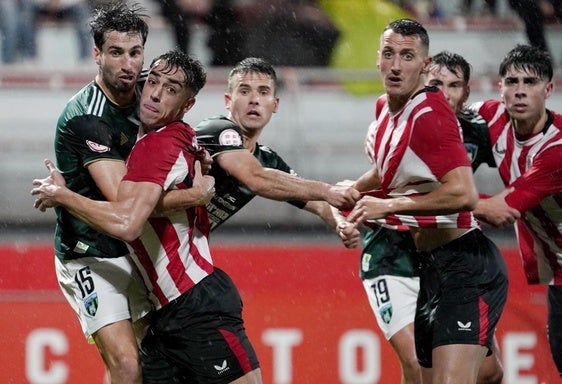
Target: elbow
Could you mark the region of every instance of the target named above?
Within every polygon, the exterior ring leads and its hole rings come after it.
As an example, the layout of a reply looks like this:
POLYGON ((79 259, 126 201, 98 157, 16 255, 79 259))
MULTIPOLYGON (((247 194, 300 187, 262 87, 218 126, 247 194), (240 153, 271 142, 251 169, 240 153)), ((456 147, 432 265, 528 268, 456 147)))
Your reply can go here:
POLYGON ((464 193, 461 199, 459 199, 460 205, 461 205, 460 210, 463 211, 473 211, 477 206, 479 199, 477 191, 474 189, 475 190, 466 191, 468 192, 464 193))
POLYGON ((143 225, 135 222, 131 220, 124 220, 118 227, 116 231, 116 237, 128 243, 132 242, 142 235, 142 231, 143 225))

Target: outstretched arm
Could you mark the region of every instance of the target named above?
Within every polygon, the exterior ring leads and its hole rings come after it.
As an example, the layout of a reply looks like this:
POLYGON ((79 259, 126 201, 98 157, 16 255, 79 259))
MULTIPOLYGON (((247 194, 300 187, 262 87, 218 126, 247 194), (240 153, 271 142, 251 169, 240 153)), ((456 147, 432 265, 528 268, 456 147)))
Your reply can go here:
POLYGON ((327 203, 322 201, 310 201, 305 205, 304 209, 320 217, 325 222, 327 226, 337 234, 347 248, 356 248, 360 243, 360 234, 356 227, 350 224, 346 221, 344 216, 340 214, 338 210, 327 203))
POLYGON ((334 186, 320 181, 308 180, 276 169, 264 168, 258 160, 248 151, 223 152, 214 159, 226 172, 234 177, 256 194, 266 198, 283 201, 294 200, 314 201, 323 200, 338 208, 351 208, 360 197, 359 193, 352 187, 334 186))

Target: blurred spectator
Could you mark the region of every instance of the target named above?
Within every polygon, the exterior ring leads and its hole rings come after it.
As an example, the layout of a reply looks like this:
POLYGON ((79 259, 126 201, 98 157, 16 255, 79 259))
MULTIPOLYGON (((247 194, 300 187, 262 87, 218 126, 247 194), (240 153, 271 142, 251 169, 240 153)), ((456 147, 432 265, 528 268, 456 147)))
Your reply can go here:
POLYGON ((241 18, 248 29, 247 44, 248 56, 256 56, 263 57, 274 65, 319 66, 328 66, 334 49, 341 32, 315 1, 311 0, 271 0, 266 2, 259 0, 254 0, 245 4, 241 11, 241 18))
POLYGON ((7 63, 13 63, 20 60, 33 59, 36 55, 35 41, 32 28, 28 27, 34 24, 34 0, 0 0, 0 31, 2 39, 2 62, 7 63))
POLYGON ((40 18, 47 18, 56 21, 69 21, 73 23, 76 32, 78 43, 78 52, 80 61, 90 58, 92 54, 92 46, 90 41, 88 20, 89 21, 91 9, 87 0, 35 0, 35 22, 27 26, 31 31, 32 35, 31 42, 34 49, 33 56, 36 56, 35 43, 36 35, 38 24, 40 18))
POLYGON ((209 37, 207 43, 211 52, 211 65, 224 66, 231 66, 245 58, 245 40, 242 26, 235 11, 235 0, 155 0, 160 4, 162 15, 170 21, 173 29, 174 37, 177 48, 189 54, 193 26, 199 23, 206 23, 209 27, 209 37))
MULTIPOLYGON (((497 16, 497 0, 484 0, 484 8, 482 13, 488 15, 493 16, 497 16)), ((461 6, 461 11, 462 15, 466 15, 466 16, 474 14, 473 4, 473 0, 463 0, 461 6)))
POLYGON ((312 0, 156 0, 160 4, 163 16, 170 20, 178 48, 187 52, 190 48, 190 29, 197 23, 205 23, 209 28, 209 38, 207 43, 211 52, 211 65, 231 66, 248 56, 262 57, 274 65, 319 66, 328 65, 340 32, 323 10, 312 0))
POLYGON ((545 33, 545 26, 544 28, 546 17, 540 4, 544 4, 542 0, 509 0, 510 7, 519 15, 525 26, 525 30, 528 41, 530 45, 540 48, 548 52, 549 50, 545 33))
POLYGON ((431 19, 443 19, 445 15, 440 6, 440 2, 436 0, 392 0, 392 2, 400 7, 409 13, 412 17, 424 20, 431 19))

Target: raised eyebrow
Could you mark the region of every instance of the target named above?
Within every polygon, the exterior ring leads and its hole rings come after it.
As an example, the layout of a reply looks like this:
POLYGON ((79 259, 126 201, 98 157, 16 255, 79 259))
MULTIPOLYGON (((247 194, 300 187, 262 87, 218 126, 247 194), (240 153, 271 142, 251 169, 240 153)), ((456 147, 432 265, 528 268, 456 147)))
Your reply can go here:
POLYGON ((152 75, 156 77, 161 78, 165 77, 165 80, 170 83, 176 85, 177 85, 182 88, 184 83, 174 78, 167 76, 164 75, 160 72, 155 70, 151 70, 149 74, 149 76, 152 75))

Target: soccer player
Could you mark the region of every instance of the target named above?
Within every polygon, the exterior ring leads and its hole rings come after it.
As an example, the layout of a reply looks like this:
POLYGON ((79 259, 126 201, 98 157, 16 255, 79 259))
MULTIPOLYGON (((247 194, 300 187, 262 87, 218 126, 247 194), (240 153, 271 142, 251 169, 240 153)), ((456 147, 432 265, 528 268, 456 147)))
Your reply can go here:
POLYGON ((548 338, 553 359, 562 377, 562 277, 562 192, 562 173, 559 168, 562 161, 562 116, 546 107, 546 101, 554 91, 552 59, 548 53, 536 47, 525 45, 517 45, 504 58, 499 67, 501 100, 488 100, 471 106, 488 122, 491 141, 489 149, 493 154, 506 189, 491 198, 480 200, 474 212, 478 219, 500 227, 515 224, 517 238, 524 269, 529 284, 548 284, 548 291, 548 338))
POLYGON ((468 157, 465 150, 455 114, 438 88, 424 87, 425 75, 429 70, 431 59, 428 55, 429 39, 427 32, 418 22, 408 19, 401 19, 388 24, 381 37, 378 64, 386 92, 376 101, 372 151, 374 163, 373 168, 358 179, 353 185, 360 191, 379 190, 367 194, 358 202, 347 220, 354 225, 375 222, 393 229, 404 225, 409 227, 415 247, 419 253, 420 273, 420 289, 417 301, 414 332, 416 355, 421 366, 423 382, 475 383, 483 360, 492 349, 494 331, 507 297, 507 272, 499 250, 480 230, 471 212, 477 201, 477 194, 468 157))
MULTIPOLYGON (((421 383, 421 369, 415 353, 414 338, 414 316, 419 287, 418 255, 407 227, 393 229, 377 226, 369 230, 364 230, 362 234, 363 246, 360 267, 360 274, 368 298, 379 327, 396 352, 402 367, 402 384, 421 383)), ((493 157, 486 151, 489 146, 488 127, 484 120, 475 112, 463 107, 470 94, 469 84, 471 68, 469 63, 460 55, 444 51, 433 56, 425 84, 441 89, 463 128, 463 140, 474 172, 483 163, 495 167, 493 157)), ((500 383, 503 376, 497 343, 494 339, 493 354, 485 358, 478 374, 478 383, 500 383)), ((369 127, 365 143, 365 150, 371 162, 373 158, 374 133, 377 126, 375 121, 369 127)))
MULTIPOLYGON (((148 33, 148 26, 144 20, 144 9, 135 4, 127 5, 123 2, 112 2, 94 11, 90 26, 95 45, 93 54, 99 69, 95 79, 69 100, 58 120, 55 137, 55 152, 57 164, 71 190, 96 200, 115 200, 119 183, 126 171, 125 159, 137 139, 139 124, 138 111, 139 81, 144 60, 144 48, 148 33)), ((62 292, 77 315, 86 338, 94 341, 107 368, 111 383, 141 383, 141 378, 137 341, 142 335, 144 323, 138 321, 152 310, 145 287, 128 255, 129 251, 123 242, 99 232, 74 217, 63 207, 56 207, 57 221, 55 236, 55 261, 56 273, 62 292)), ((161 210, 174 209, 178 195, 189 200, 189 195, 172 191, 159 206, 161 210)))
POLYGON ((216 179, 216 194, 207 206, 210 217, 212 231, 227 220, 257 195, 271 199, 285 201, 318 215, 326 221, 331 228, 335 228, 328 203, 339 208, 351 208, 360 196, 354 188, 331 185, 323 182, 304 179, 297 176, 294 170, 270 147, 258 144, 258 140, 263 130, 279 107, 279 99, 277 95, 277 77, 274 68, 266 61, 260 58, 246 58, 236 65, 231 71, 228 78, 228 92, 224 95, 228 116, 217 116, 202 121, 196 128, 198 140, 211 154, 213 161, 210 173, 216 179))
POLYGON ((99 230, 127 241, 134 251, 133 257, 150 292, 150 298, 156 309, 148 331, 140 346, 143 380, 144 384, 181 382, 208 383, 262 383, 258 360, 245 332, 242 316, 242 300, 231 279, 222 271, 213 265, 208 243, 209 223, 207 212, 204 205, 166 214, 161 217, 150 217, 164 191, 178 188, 185 189, 195 185, 204 192, 214 190, 214 179, 209 176, 201 176, 197 160, 198 145, 194 130, 181 120, 195 103, 195 97, 205 83, 206 77, 202 64, 177 50, 159 56, 153 63, 143 89, 140 104, 141 135, 130 154, 127 163, 127 172, 119 186, 116 202, 105 202, 90 200, 56 183, 60 178, 51 163, 47 163, 52 176, 50 180, 36 181, 33 193, 38 194, 40 203, 49 206, 55 203, 62 204, 73 214, 99 230))

